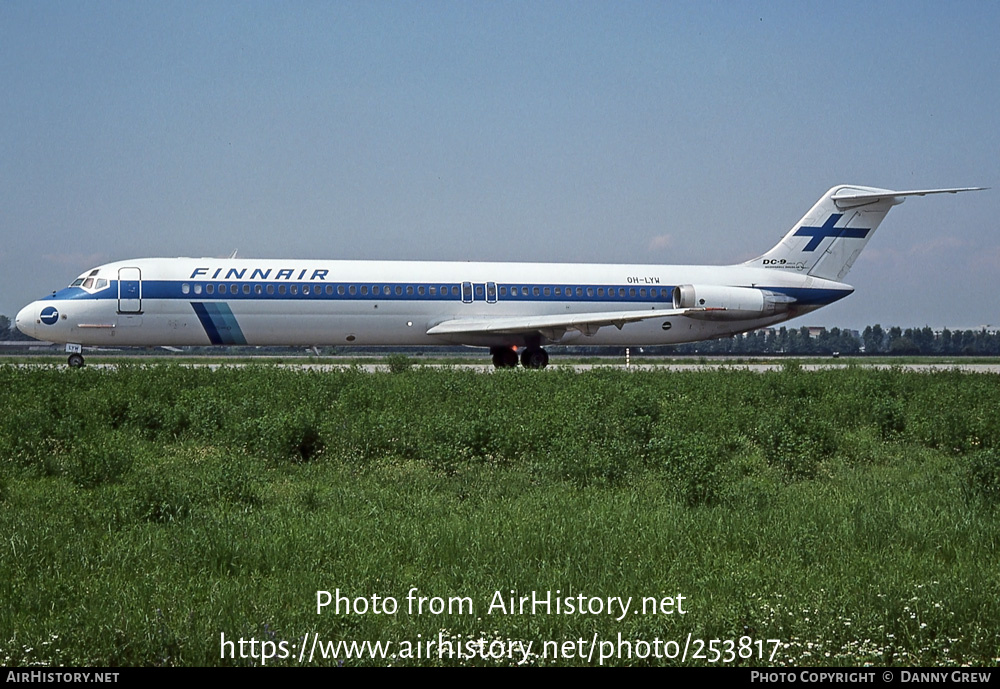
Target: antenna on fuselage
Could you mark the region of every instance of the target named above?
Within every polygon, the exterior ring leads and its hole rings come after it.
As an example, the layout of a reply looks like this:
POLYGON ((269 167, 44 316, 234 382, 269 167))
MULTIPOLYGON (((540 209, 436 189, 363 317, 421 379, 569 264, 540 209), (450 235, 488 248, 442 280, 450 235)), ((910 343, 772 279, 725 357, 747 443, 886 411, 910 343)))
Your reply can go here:
POLYGON ((238 251, 238 249, 235 249, 229 258, 231 259, 235 259, 237 255, 238 251))

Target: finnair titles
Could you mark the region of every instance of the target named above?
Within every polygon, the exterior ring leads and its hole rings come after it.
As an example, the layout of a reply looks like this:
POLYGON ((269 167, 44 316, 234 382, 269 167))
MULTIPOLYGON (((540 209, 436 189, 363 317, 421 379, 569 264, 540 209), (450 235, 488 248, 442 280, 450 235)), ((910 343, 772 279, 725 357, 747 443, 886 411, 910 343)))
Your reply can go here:
MULTIPOLYGON (((248 279, 250 281, 264 281, 271 279, 278 281, 305 280, 312 282, 327 280, 328 269, 313 269, 308 279, 309 269, 303 268, 298 270, 298 277, 293 277, 297 269, 291 268, 286 268, 275 271, 275 275, 271 278, 272 268, 253 268, 248 279)), ((248 270, 247 268, 230 268, 226 270, 222 268, 216 268, 209 279, 208 275, 210 268, 195 268, 189 279, 194 280, 198 278, 215 280, 220 279, 220 275, 225 271, 224 280, 243 280, 248 270)))
POLYGON ((83 346, 281 345, 286 346, 458 344, 489 348, 496 367, 543 368, 549 361, 545 346, 568 344, 619 345, 627 346, 673 344, 725 337, 790 320, 850 295, 854 289, 842 281, 890 208, 911 196, 974 191, 980 187, 898 191, 842 184, 831 189, 765 254, 740 264, 716 266, 467 262, 269 260, 150 258, 118 261, 87 270, 68 286, 21 309, 15 326, 30 337, 66 344, 70 366, 83 366, 83 346))

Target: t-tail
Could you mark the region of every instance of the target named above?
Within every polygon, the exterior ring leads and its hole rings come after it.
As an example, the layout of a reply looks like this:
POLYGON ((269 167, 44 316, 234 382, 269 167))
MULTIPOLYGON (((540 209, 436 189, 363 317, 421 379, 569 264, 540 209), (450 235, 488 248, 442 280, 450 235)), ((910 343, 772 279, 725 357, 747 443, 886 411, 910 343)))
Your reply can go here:
POLYGON ((897 191, 853 185, 839 185, 829 190, 784 237, 776 246, 763 255, 747 262, 742 265, 792 271, 820 278, 839 281, 843 279, 892 206, 902 203, 906 197, 980 190, 984 188, 961 188, 897 191))

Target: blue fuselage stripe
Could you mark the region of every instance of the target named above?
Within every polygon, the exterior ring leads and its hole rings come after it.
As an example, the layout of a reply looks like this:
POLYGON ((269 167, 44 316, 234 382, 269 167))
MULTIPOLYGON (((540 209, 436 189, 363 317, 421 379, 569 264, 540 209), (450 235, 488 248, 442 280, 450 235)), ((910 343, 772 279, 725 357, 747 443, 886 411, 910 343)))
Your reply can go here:
MULTIPOLYGON (((142 284, 143 300, 184 300, 199 299, 201 305, 219 304, 222 310, 215 312, 206 309, 198 314, 204 324, 206 318, 220 328, 239 333, 239 327, 226 302, 280 301, 463 302, 462 283, 335 283, 315 282, 291 283, 226 281, 200 282, 164 280, 144 280, 142 284)), ((500 283, 489 283, 490 302, 655 303, 671 304, 673 285, 628 285, 500 283)), ((753 288, 784 294, 794 298, 801 305, 823 305, 831 303, 851 294, 853 289, 825 289, 752 285, 753 288)), ((91 293, 77 287, 68 287, 41 301, 83 300, 118 300, 117 282, 111 282, 108 288, 91 293)), ((473 303, 486 302, 486 283, 473 283, 473 303)))
POLYGON ((243 345, 247 344, 246 339, 230 308, 227 304, 218 302, 191 302, 192 306, 212 344, 243 345))

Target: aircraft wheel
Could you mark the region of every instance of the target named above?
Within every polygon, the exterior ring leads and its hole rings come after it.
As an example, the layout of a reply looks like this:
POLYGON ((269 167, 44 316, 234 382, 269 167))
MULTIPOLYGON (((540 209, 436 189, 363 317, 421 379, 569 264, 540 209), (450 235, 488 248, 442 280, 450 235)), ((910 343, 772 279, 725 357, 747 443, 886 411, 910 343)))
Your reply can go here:
POLYGON ((493 363, 496 368, 513 368, 517 366, 518 358, 516 350, 504 347, 506 348, 495 348, 491 350, 493 363))
POLYGON ((512 349, 506 349, 504 353, 504 363, 506 367, 511 368, 516 368, 518 364, 518 355, 516 349, 510 348, 512 349))
POLYGON ((548 354, 544 349, 538 348, 526 348, 521 355, 521 364, 526 368, 545 368, 548 362, 548 354))
POLYGON ((85 363, 84 358, 81 354, 77 353, 72 353, 68 358, 68 365, 72 368, 82 368, 85 363))

